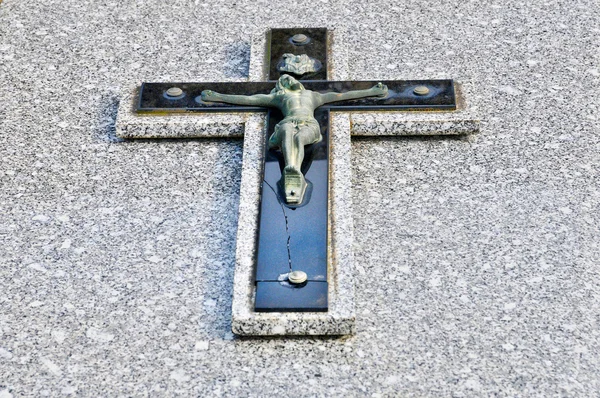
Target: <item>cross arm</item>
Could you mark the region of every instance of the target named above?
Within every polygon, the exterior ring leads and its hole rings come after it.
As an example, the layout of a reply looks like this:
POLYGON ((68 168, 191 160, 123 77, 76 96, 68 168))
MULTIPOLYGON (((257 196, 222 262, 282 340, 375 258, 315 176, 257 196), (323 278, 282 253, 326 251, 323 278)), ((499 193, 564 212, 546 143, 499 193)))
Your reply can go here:
POLYGON ((370 97, 383 97, 387 96, 388 92, 388 87, 380 82, 368 89, 358 90, 354 90, 340 93, 336 92, 332 92, 321 94, 322 93, 317 93, 321 105, 334 102, 344 101, 363 98, 370 97))
MULTIPOLYGON (((452 80, 389 80, 380 82, 388 89, 386 97, 380 97, 376 95, 366 96, 377 85, 377 81, 302 81, 305 88, 314 92, 315 104, 319 106, 325 104, 333 110, 365 111, 374 110, 423 111, 441 111, 456 110, 456 97, 452 80), (426 85, 431 92, 425 95, 414 94, 414 88, 426 85)), ((231 82, 225 83, 209 82, 207 83, 143 83, 139 91, 139 98, 136 111, 140 113, 195 112, 236 112, 261 111, 261 106, 271 106, 256 104, 267 100, 275 82, 231 82), (222 102, 206 102, 202 100, 201 92, 210 90, 235 97, 239 94, 243 97, 254 97, 242 105, 233 105, 222 102), (175 97, 166 96, 167 90, 173 87, 180 87, 185 95, 175 97)))
POLYGON ((245 95, 223 94, 215 92, 211 90, 204 90, 201 94, 202 101, 215 102, 222 102, 236 105, 259 106, 267 107, 273 105, 274 94, 263 94, 245 95))

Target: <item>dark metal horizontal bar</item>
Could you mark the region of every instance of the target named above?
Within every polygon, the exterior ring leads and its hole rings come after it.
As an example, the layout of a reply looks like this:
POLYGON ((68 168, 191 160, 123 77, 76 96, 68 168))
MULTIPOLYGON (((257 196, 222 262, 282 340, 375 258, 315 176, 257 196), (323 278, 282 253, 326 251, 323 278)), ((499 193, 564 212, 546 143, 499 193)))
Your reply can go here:
MULTIPOLYGON (((229 82, 225 83, 210 82, 206 83, 142 83, 137 111, 143 113, 202 112, 243 112, 264 111, 264 108, 216 103, 203 102, 200 97, 202 90, 210 90, 226 94, 239 94, 243 95, 268 94, 275 87, 275 82, 229 82), (171 99, 166 93, 168 89, 176 86, 182 90, 182 95, 171 99)), ((388 86, 389 94, 384 98, 366 98, 335 103, 325 106, 332 110, 396 110, 401 111, 432 110, 456 110, 456 97, 452 80, 395 80, 397 81, 380 81, 388 86), (428 95, 418 95, 414 93, 414 89, 419 86, 426 86, 429 90, 428 95)), ((376 80, 370 81, 302 81, 306 89, 321 92, 343 92, 353 90, 367 89, 380 82, 376 80)))

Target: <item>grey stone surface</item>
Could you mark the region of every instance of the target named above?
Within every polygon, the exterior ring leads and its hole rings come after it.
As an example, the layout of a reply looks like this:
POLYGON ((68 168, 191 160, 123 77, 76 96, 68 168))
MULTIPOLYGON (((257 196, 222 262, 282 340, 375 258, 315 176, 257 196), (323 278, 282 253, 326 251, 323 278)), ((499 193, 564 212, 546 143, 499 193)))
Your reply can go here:
POLYGON ((0 184, 0 237, 2 245, 0 276, 0 396, 351 396, 595 396, 600 387, 598 314, 599 284, 599 127, 598 4, 592 1, 504 3, 451 1, 409 2, 319 2, 313 9, 297 2, 174 2, 58 1, 4 0, 0 5, 0 184), (275 24, 280 27, 301 25, 343 27, 348 31, 348 76, 353 79, 452 78, 469 85, 467 98, 481 116, 480 133, 470 141, 451 138, 357 138, 352 141, 352 193, 357 334, 347 338, 236 338, 231 332, 231 300, 243 141, 212 139, 123 142, 115 137, 114 125, 120 92, 142 81, 246 80, 250 72, 248 32, 275 24))
POLYGON ((455 82, 455 88, 457 96, 457 107, 456 111, 441 112, 351 112, 351 135, 358 136, 374 137, 379 136, 429 136, 470 135, 479 133, 481 118, 477 99, 478 95, 469 82, 455 82))
POLYGON ((192 114, 186 113, 163 115, 141 114, 135 113, 135 106, 138 96, 138 87, 129 87, 122 91, 119 100, 119 106, 115 122, 115 133, 117 137, 125 139, 185 138, 209 138, 242 137, 247 119, 250 115, 245 113, 231 114, 192 114))

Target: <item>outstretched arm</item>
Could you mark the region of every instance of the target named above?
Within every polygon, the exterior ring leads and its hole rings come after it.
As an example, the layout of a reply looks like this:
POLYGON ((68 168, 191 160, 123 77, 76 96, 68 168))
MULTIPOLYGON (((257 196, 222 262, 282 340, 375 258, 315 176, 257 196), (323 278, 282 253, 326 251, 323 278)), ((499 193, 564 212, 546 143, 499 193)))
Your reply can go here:
POLYGON ((222 94, 208 90, 204 90, 201 94, 202 101, 219 102, 237 105, 260 106, 266 107, 271 106, 274 98, 274 94, 258 94, 246 96, 247 95, 236 95, 222 94))
POLYGON ((369 89, 349 91, 342 93, 329 92, 331 93, 320 94, 320 101, 321 105, 328 103, 362 98, 375 96, 380 97, 385 97, 388 92, 387 86, 381 83, 379 83, 369 89))

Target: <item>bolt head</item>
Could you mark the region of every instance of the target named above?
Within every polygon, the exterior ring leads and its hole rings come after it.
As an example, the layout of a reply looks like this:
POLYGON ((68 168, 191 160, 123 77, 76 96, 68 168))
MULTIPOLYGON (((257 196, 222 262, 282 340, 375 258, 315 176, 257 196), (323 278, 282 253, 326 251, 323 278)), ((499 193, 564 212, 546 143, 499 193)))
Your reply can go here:
POLYGON ((430 92, 429 88, 426 86, 418 86, 413 89, 413 93, 417 95, 423 96, 429 94, 430 92))
POLYGON ((309 40, 308 36, 307 36, 303 34, 297 34, 291 37, 293 38, 291 39, 294 44, 304 44, 309 40))
POLYGON ((166 92, 167 96, 172 97, 178 97, 182 95, 183 94, 183 90, 181 88, 177 87, 170 87, 166 92))
POLYGON ((288 274, 288 279, 290 283, 295 284, 299 284, 303 283, 307 281, 307 275, 305 272, 301 271, 293 271, 288 274))

